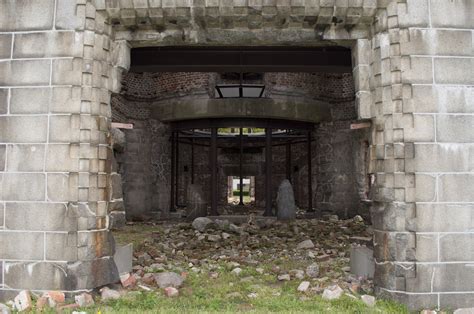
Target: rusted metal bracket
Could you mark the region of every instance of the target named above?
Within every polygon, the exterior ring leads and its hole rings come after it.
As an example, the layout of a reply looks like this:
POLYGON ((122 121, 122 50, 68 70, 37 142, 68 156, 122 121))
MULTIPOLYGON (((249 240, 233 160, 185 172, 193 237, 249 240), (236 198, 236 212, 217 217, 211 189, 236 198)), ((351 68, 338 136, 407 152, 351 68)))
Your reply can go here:
POLYGON ((371 122, 361 122, 359 123, 353 123, 350 125, 350 129, 354 130, 357 129, 370 128, 372 124, 371 122))
POLYGON ((112 128, 125 129, 133 129, 134 125, 130 123, 126 124, 128 123, 122 123, 112 122, 111 125, 112 128))

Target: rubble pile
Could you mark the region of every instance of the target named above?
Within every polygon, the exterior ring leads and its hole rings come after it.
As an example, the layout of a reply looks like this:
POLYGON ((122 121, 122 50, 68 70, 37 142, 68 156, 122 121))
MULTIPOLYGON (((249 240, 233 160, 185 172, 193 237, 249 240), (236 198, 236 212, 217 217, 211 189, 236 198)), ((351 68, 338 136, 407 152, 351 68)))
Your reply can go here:
MULTIPOLYGON (((334 215, 325 219, 297 219, 291 222, 280 222, 273 218, 256 217, 251 213, 245 223, 237 224, 224 218, 212 219, 205 217, 196 218, 193 222, 165 222, 157 226, 150 236, 144 236, 134 251, 132 273, 121 274, 121 282, 90 293, 83 293, 66 300, 63 293, 53 291, 32 297, 30 292, 22 291, 9 306, 19 311, 44 308, 69 309, 91 306, 98 302, 119 299, 135 290, 156 292, 165 297, 174 298, 180 296, 180 289, 186 286, 186 278, 191 273, 216 280, 225 271, 242 282, 254 282, 260 280, 259 285, 269 285, 268 280, 261 280, 260 275, 273 278, 275 283, 295 282, 294 290, 304 298, 313 295, 321 295, 323 299, 331 300, 347 295, 357 298, 364 294, 362 301, 373 306, 375 300, 369 295, 373 293, 373 286, 370 280, 350 274, 349 259, 349 252, 352 245, 371 245, 372 239, 371 227, 366 225, 361 217, 347 220, 340 220, 334 215), (250 269, 256 276, 244 276, 250 269)), ((237 291, 230 293, 229 298, 242 297, 242 292, 237 291)), ((256 291, 247 294, 247 298, 258 298, 260 294, 256 291)))

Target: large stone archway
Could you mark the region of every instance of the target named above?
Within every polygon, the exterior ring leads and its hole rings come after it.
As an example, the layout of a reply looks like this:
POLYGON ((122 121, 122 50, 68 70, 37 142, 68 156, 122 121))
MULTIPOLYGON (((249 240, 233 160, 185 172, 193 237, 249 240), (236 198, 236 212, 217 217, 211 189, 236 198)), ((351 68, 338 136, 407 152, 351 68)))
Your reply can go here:
POLYGON ((376 283, 378 292, 398 299, 414 308, 474 306, 474 280, 471 268, 474 257, 472 234, 474 209, 474 182, 472 144, 474 65, 472 3, 468 0, 382 0, 230 1, 135 1, 23 0, 0 0, 0 298, 7 298, 20 289, 80 291, 106 284, 118 278, 112 258, 114 247, 108 228, 108 205, 111 193, 111 150, 108 139, 110 124, 110 94, 118 91, 121 73, 129 67, 129 47, 163 45, 323 45, 335 42, 352 48, 359 119, 372 119, 371 168, 375 181, 372 211, 375 231, 376 283))

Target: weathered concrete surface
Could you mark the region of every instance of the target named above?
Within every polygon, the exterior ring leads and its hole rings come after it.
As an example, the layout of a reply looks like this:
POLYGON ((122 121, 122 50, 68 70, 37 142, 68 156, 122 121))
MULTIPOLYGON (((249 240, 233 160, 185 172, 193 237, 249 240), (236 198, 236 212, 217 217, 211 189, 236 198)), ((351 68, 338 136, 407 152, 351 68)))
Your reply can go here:
POLYGON ((298 100, 297 97, 284 99, 270 99, 266 98, 256 99, 199 99, 186 97, 182 99, 175 98, 166 101, 156 102, 152 104, 152 116, 166 122, 171 121, 204 118, 222 118, 227 117, 244 118, 265 118, 298 120, 316 123, 323 121, 331 121, 331 115, 328 103, 323 101, 304 99, 298 100))

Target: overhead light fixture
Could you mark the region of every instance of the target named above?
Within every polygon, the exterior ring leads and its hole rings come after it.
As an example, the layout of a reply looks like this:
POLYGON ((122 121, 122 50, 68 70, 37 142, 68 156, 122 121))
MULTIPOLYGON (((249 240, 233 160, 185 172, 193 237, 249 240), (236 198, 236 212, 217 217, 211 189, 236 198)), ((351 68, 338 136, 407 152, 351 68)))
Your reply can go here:
POLYGON ((263 96, 265 85, 259 84, 219 84, 215 86, 216 91, 220 98, 260 98, 263 96))

